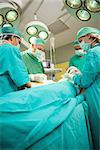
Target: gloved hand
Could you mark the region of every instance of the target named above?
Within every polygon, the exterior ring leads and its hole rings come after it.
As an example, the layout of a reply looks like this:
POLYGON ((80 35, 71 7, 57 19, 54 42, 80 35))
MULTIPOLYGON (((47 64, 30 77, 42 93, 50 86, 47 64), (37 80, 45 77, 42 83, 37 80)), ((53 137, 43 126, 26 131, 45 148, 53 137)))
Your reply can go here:
POLYGON ((77 74, 81 74, 80 70, 77 68, 73 66, 72 66, 68 68, 66 72, 63 76, 63 78, 67 78, 68 80, 72 81, 73 77, 77 74))
POLYGON ((31 81, 43 82, 47 80, 47 76, 44 74, 30 74, 29 76, 31 81))

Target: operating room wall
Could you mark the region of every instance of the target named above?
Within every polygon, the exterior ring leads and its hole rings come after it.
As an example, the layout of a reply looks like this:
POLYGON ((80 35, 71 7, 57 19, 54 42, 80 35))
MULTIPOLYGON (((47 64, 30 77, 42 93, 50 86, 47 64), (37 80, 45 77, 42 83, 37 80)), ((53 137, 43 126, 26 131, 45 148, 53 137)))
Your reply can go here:
POLYGON ((71 43, 66 45, 65 45, 56 49, 55 58, 56 56, 56 64, 63 63, 69 61, 69 60, 72 56, 73 54, 74 56, 74 51, 73 44, 71 43))
MULTIPOLYGON (((74 55, 74 51, 73 44, 71 43, 68 44, 58 48, 56 48, 55 53, 56 64, 63 63, 67 61, 69 61, 70 58, 74 55)), ((49 59, 50 57, 50 51, 46 51, 46 58, 49 59)))

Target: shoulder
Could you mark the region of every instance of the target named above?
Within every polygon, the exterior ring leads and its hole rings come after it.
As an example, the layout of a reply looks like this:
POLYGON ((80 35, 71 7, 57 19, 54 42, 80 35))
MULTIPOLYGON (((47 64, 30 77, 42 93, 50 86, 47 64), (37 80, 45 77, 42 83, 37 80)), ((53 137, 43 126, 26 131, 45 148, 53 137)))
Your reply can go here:
POLYGON ((100 45, 96 45, 98 46, 95 46, 92 48, 91 49, 87 54, 87 56, 90 56, 97 57, 95 56, 100 57, 100 45))
POLYGON ((75 55, 71 57, 70 60, 78 59, 77 58, 77 56, 75 55))
POLYGON ((3 44, 2 47, 3 51, 5 51, 5 52, 10 54, 15 53, 19 53, 20 52, 18 48, 17 47, 12 45, 13 44, 3 44))
POLYGON ((95 54, 94 55, 98 54, 96 55, 100 55, 100 44, 97 45, 96 45, 91 49, 91 53, 95 54))
POLYGON ((94 62, 92 61, 99 62, 100 62, 100 48, 99 51, 97 47, 93 47, 87 54, 86 59, 87 61, 91 61, 92 64, 94 62))

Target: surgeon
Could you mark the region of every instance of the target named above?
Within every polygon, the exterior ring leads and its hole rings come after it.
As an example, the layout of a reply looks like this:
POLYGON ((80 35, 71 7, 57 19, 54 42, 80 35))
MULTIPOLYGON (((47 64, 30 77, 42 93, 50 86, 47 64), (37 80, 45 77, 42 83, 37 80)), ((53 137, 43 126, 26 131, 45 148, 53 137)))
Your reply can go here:
POLYGON ((2 96, 7 93, 9 93, 15 91, 16 91, 20 88, 24 87, 28 87, 28 88, 32 86, 33 84, 30 80, 28 74, 21 57, 20 53, 19 46, 21 42, 21 34, 15 28, 11 27, 2 27, 4 28, 0 28, 0 38, 2 42, 0 44, 0 96, 2 96))
POLYGON ((77 34, 77 37, 80 43, 81 48, 87 50, 86 60, 84 66, 83 73, 81 74, 73 74, 74 71, 70 68, 69 68, 68 72, 68 76, 72 81, 73 79, 74 84, 80 86, 78 87, 84 88, 84 95, 88 104, 89 108, 89 116, 91 128, 93 140, 94 145, 94 149, 96 150, 100 149, 99 145, 100 129, 100 92, 100 30, 95 29, 97 28, 87 27, 83 27, 85 28, 81 28, 77 34))
POLYGON ((41 39, 41 38, 37 38, 33 41, 35 42, 31 44, 30 49, 22 53, 22 57, 28 72, 31 80, 34 81, 42 81, 47 79, 47 77, 44 73, 44 68, 42 63, 45 59, 45 51, 44 47, 45 43, 44 40, 41 39))
POLYGON ((73 44, 75 51, 75 55, 70 59, 69 64, 69 68, 70 66, 74 66, 77 67, 82 73, 84 63, 86 58, 86 54, 84 53, 86 53, 80 46, 78 40, 75 40, 73 44))

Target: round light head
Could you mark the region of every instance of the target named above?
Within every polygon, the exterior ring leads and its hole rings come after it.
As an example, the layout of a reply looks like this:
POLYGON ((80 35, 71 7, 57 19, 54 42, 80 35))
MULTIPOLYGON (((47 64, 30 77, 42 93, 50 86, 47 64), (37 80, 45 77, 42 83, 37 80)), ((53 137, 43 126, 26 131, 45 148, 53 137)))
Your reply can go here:
POLYGON ((74 9, 80 8, 82 5, 82 1, 80 0, 65 0, 65 4, 74 9))
POLYGON ((4 17, 4 21, 2 25, 6 23, 8 23, 6 24, 10 23, 15 27, 17 27, 19 25, 20 19, 20 14, 17 9, 17 7, 16 7, 11 4, 7 2, 3 3, 0 3, 0 15, 1 13, 4 17))
POLYGON ((37 38, 33 36, 29 38, 29 42, 30 44, 34 43, 35 39, 37 38))
POLYGON ((14 26, 10 23, 5 23, 5 25, 4 23, 2 27, 12 27, 14 26))
POLYGON ((42 40, 46 40, 48 37, 49 36, 47 32, 45 31, 41 31, 39 34, 39 38, 44 39, 42 40))
POLYGON ((38 31, 38 29, 37 28, 33 26, 29 26, 26 30, 29 35, 35 35, 38 31))
POLYGON ((79 19, 83 21, 87 21, 91 18, 91 14, 86 10, 84 9, 80 9, 76 11, 76 14, 79 19))
POLYGON ((16 10, 9 10, 6 14, 5 16, 7 21, 11 22, 15 21, 18 17, 18 14, 16 10))
POLYGON ((3 15, 0 14, 0 27, 3 23, 4 19, 3 15))
POLYGON ((96 13, 94 12, 99 12, 100 10, 100 2, 95 0, 86 0, 85 3, 85 7, 90 11, 96 13))
POLYGON ((47 26, 43 23, 39 21, 34 21, 30 22, 26 25, 24 35, 23 33, 23 38, 28 42, 30 43, 34 41, 34 36, 36 38, 40 38, 44 40, 46 42, 48 40, 50 33, 50 32, 47 26))

